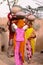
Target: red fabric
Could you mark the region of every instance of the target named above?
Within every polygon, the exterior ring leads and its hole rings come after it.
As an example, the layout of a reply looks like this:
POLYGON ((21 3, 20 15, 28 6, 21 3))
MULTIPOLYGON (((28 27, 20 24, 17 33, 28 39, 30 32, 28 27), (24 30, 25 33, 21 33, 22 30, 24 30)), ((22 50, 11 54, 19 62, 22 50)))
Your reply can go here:
POLYGON ((8 17, 9 21, 8 22, 10 23, 9 28, 9 39, 13 39, 14 34, 11 29, 12 22, 10 17, 11 15, 11 13, 8 13, 8 17))
POLYGON ((11 18, 10 19, 11 13, 8 13, 8 16, 9 22, 11 18))

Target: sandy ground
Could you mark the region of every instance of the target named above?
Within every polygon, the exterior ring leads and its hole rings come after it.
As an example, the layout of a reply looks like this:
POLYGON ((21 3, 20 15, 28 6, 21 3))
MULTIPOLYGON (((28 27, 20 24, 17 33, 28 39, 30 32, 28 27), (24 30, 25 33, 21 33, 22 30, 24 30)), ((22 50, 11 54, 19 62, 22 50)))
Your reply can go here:
MULTIPOLYGON (((43 52, 42 54, 40 53, 35 53, 33 57, 32 58, 31 62, 29 64, 25 61, 23 65, 43 65, 43 52)), ((0 65, 15 65, 14 61, 14 57, 10 58, 9 59, 5 53, 0 53, 0 65)))

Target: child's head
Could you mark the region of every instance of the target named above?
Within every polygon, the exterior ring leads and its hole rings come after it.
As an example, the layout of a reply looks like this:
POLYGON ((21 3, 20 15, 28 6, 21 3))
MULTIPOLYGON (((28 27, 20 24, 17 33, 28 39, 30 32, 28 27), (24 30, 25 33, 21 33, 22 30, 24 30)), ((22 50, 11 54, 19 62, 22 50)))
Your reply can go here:
POLYGON ((25 23, 24 19, 19 19, 17 23, 17 25, 20 29, 21 28, 25 25, 25 23))

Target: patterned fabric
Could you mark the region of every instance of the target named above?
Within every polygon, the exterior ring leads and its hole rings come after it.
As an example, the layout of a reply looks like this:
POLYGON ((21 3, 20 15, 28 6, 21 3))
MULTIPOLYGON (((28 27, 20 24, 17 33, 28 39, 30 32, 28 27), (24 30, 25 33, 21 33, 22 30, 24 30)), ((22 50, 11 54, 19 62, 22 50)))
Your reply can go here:
POLYGON ((30 43, 32 48, 32 54, 34 54, 35 50, 36 38, 34 38, 30 36, 33 34, 34 36, 34 32, 35 32, 33 28, 28 28, 25 33, 25 37, 26 39, 30 39, 30 43), (31 37, 31 40, 30 38, 31 37))
POLYGON ((26 47, 27 59, 30 60, 28 59, 32 57, 32 49, 30 43, 29 39, 28 41, 27 39, 26 47))

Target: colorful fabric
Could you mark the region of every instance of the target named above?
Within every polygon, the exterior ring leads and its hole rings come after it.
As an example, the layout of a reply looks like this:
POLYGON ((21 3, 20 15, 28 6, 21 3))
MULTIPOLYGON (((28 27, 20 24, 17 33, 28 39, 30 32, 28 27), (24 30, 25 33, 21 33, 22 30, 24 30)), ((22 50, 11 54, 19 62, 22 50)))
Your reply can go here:
MULTIPOLYGON (((24 61, 24 52, 25 40, 21 42, 20 41, 20 46, 19 50, 22 56, 23 63, 24 61)), ((16 46, 16 34, 14 34, 14 38, 13 40, 14 46, 14 50, 16 46)))
POLYGON ((21 41, 23 42, 20 42, 20 54, 21 52, 23 63, 24 61, 24 51, 25 45, 25 41, 21 41))
MULTIPOLYGON (((28 39, 29 39, 29 38, 34 31, 34 29, 32 28, 28 28, 25 33, 25 38, 28 39)), ((35 39, 33 38, 31 38, 30 41, 32 49, 32 53, 34 54, 35 50, 35 39)))
POLYGON ((24 41, 24 29, 23 28, 19 29, 21 28, 17 28, 16 31, 16 41, 24 41))
POLYGON ((36 40, 34 39, 32 39, 30 40, 32 49, 32 54, 34 54, 35 50, 35 46, 36 40))
POLYGON ((32 50, 31 45, 29 40, 27 40, 26 47, 27 55, 27 59, 31 58, 32 56, 32 50))
MULTIPOLYGON (((17 25, 18 29, 17 27, 16 32, 14 39, 15 39, 14 42, 14 46, 16 50, 17 41, 18 42, 20 43, 19 51, 17 52, 20 52, 22 59, 23 63, 24 61, 24 53, 25 41, 25 31, 23 31, 27 28, 27 24, 26 27, 22 27, 24 26, 24 21, 20 19, 20 21, 19 19, 17 25)), ((20 64, 19 62, 18 64, 20 64)), ((16 55, 16 54, 15 53, 15 55, 16 55)), ((17 58, 16 57, 16 59, 17 59, 17 58)))
POLYGON ((21 55, 19 48, 20 50, 20 42, 18 41, 16 41, 15 53, 15 64, 18 65, 22 65, 22 60, 21 62, 22 57, 19 56, 21 56, 20 53, 21 55))
POLYGON ((31 35, 33 31, 33 28, 28 28, 25 33, 25 38, 28 39, 31 35))
POLYGON ((24 48, 25 44, 24 39, 24 29, 22 27, 21 29, 17 28, 16 30, 16 34, 14 36, 14 46, 16 49, 17 41, 20 43, 19 51, 21 54, 22 60, 24 63, 24 48))

